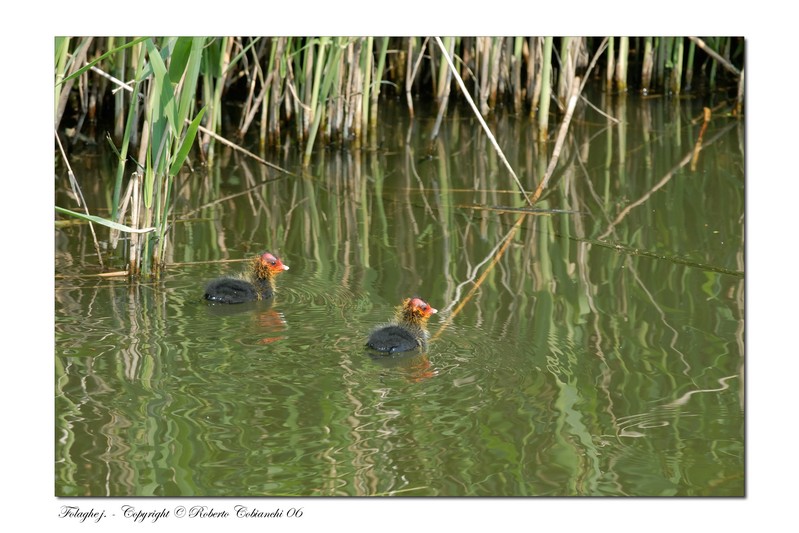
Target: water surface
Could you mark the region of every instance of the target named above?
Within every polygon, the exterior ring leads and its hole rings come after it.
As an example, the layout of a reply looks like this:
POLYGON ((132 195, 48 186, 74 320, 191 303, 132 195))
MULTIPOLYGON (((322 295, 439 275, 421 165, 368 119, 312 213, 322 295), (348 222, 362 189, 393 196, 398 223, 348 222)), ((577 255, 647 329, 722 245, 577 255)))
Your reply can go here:
MULTIPOLYGON (((56 496, 245 496, 288 495, 525 496, 548 495, 728 496, 744 494, 744 205, 743 124, 721 116, 711 121, 695 164, 691 160, 700 126, 699 101, 596 97, 594 103, 623 122, 618 125, 590 110, 577 112, 555 174, 537 212, 526 212, 517 187, 468 112, 455 109, 436 142, 427 139, 435 114, 410 121, 402 105, 380 108, 388 117, 361 150, 321 150, 306 173, 298 168, 295 146, 268 157, 292 173, 285 175, 218 147, 215 162, 177 180, 169 266, 160 280, 131 285, 124 279, 96 277, 98 260, 86 225, 57 226, 55 260, 56 496), (431 342, 427 353, 374 360, 362 347, 370 329, 388 320, 403 297, 419 295, 441 311, 430 320, 431 342), (265 249, 278 254, 291 269, 279 277, 276 300, 238 306, 208 306, 200 297, 208 279, 245 268, 246 260, 265 249)), ((552 145, 538 145, 528 117, 500 114, 490 125, 527 190, 533 190, 546 169, 552 145)), ((114 171, 109 153, 82 152, 71 161, 92 210, 105 211, 114 171)), ((118 252, 104 256, 108 269, 125 267, 118 252)), ((56 205, 74 208, 60 186, 56 205)))

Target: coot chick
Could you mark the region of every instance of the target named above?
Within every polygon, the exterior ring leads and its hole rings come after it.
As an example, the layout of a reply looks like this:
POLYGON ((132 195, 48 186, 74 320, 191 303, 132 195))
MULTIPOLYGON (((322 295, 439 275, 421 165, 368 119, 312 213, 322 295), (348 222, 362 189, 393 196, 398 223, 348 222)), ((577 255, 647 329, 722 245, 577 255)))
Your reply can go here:
POLYGON ((274 276, 290 268, 285 265, 275 256, 266 251, 261 255, 254 258, 250 270, 236 277, 224 277, 213 280, 207 284, 204 295, 205 299, 216 303, 235 304, 272 298, 274 291, 274 276))
POLYGON ((426 350, 428 334, 425 326, 429 317, 438 311, 419 298, 406 298, 397 309, 395 319, 387 325, 375 329, 368 338, 366 345, 370 348, 379 352, 394 353, 419 349, 426 350))

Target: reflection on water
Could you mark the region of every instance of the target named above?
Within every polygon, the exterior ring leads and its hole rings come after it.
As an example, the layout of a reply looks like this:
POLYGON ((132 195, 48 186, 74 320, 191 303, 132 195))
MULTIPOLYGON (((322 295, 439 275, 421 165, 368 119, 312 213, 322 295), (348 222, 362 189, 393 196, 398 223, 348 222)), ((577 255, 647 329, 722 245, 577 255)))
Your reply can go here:
MULTIPOLYGON (((323 151, 303 177, 282 175, 224 150, 204 174, 178 178, 168 270, 160 281, 130 286, 125 280, 94 278, 96 259, 86 226, 70 225, 56 230, 56 495, 743 495, 743 134, 741 125, 724 118, 710 124, 696 169, 681 162, 692 153, 701 109, 688 103, 627 98, 598 104, 624 121, 617 125, 588 111, 576 118, 542 208, 563 210, 557 214, 523 213, 517 191, 469 115, 456 112, 434 145, 427 142, 428 119, 409 120, 402 109, 377 132, 371 150, 323 151), (266 248, 286 259, 292 269, 280 277, 274 301, 227 306, 211 305, 201 299, 205 281, 241 268, 243 261, 266 248), (392 314, 397 300, 418 294, 441 311, 430 319, 431 340, 427 352, 375 359, 363 346, 369 331, 392 314)), ((533 189, 547 166, 547 146, 538 145, 526 118, 502 115, 491 126, 526 188, 533 189)), ((74 166, 92 208, 104 208, 107 165, 74 166)), ((274 161, 289 170, 298 168, 289 149, 274 161)), ((58 190, 57 205, 70 205, 58 190)))

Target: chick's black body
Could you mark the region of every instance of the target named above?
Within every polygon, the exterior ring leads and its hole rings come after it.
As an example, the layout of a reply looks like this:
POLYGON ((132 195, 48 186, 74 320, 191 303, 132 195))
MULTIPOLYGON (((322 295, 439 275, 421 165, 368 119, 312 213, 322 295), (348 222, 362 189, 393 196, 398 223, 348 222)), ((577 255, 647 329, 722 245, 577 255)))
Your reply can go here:
POLYGON ((420 332, 413 332, 406 327, 395 325, 387 325, 372 332, 367 341, 367 346, 372 349, 377 351, 391 353, 401 352, 413 350, 425 346, 426 342, 425 336, 420 332))
POLYGON ((397 308, 395 319, 389 324, 373 330, 367 339, 366 346, 378 352, 391 354, 419 349, 426 350, 428 334, 425 325, 430 316, 438 311, 419 298, 408 298, 403 301, 402 305, 397 308))
POLYGON ((219 278, 208 283, 205 290, 204 298, 208 301, 227 304, 235 304, 258 300, 272 297, 273 293, 271 288, 260 294, 255 285, 245 280, 234 278, 219 278))
POLYGON ((274 294, 273 282, 276 275, 290 268, 285 265, 273 254, 266 252, 253 260, 250 270, 239 277, 223 277, 210 281, 205 287, 204 299, 214 303, 229 304, 237 304, 259 300, 271 299, 274 294))

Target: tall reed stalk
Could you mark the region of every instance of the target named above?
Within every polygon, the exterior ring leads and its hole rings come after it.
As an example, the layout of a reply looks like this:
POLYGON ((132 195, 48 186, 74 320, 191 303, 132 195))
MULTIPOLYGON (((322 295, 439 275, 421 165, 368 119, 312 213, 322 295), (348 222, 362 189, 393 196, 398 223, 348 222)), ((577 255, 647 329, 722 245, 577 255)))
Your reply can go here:
POLYGON ((389 38, 384 36, 381 40, 380 50, 378 56, 377 65, 372 83, 369 118, 369 123, 370 128, 374 128, 377 124, 378 108, 378 103, 381 92, 381 86, 384 74, 389 44, 389 38))
MULTIPOLYGON (((441 125, 448 106, 450 91, 452 71, 449 67, 445 56, 445 60, 441 61, 440 65, 441 69, 439 73, 439 89, 437 97, 439 105, 438 113, 430 135, 431 140, 437 139, 441 125)), ((446 50, 446 54, 452 57, 455 43, 453 38, 446 36, 443 40, 443 50, 446 50)), ((487 108, 484 112, 481 110, 485 115, 487 112, 487 108)))
POLYGON ((607 55, 607 65, 605 73, 605 87, 606 91, 610 91, 612 88, 615 75, 615 38, 610 37, 608 42, 607 55))
POLYGON ((542 77, 541 73, 542 69, 543 43, 543 38, 537 37, 531 37, 528 41, 528 60, 527 64, 528 70, 527 75, 528 79, 526 88, 530 107, 530 115, 531 119, 535 118, 539 102, 542 83, 542 77))
POLYGON ((652 77, 654 69, 654 56, 653 37, 646 37, 644 40, 644 49, 642 65, 642 72, 641 91, 646 94, 650 90, 652 82, 652 77))
POLYGON ((503 38, 496 37, 491 39, 491 50, 489 68, 489 87, 488 102, 490 110, 497 106, 497 96, 501 80, 503 80, 500 63, 503 50, 503 38))
POLYGON ((686 90, 691 90, 693 85, 694 63, 696 48, 696 43, 692 40, 689 39, 688 55, 687 56, 685 72, 685 82, 686 90))
POLYGON ((521 111, 522 105, 522 101, 524 94, 524 88, 521 79, 521 69, 523 62, 522 56, 525 43, 524 37, 515 37, 513 42, 512 71, 513 101, 513 105, 514 109, 517 113, 521 111))
POLYGON ((552 37, 544 37, 543 57, 542 59, 543 65, 541 77, 541 82, 542 86, 540 96, 538 115, 538 138, 539 142, 545 141, 548 136, 549 104, 551 96, 551 61, 553 41, 552 37))
POLYGON ((562 37, 560 45, 560 61, 561 65, 558 70, 557 91, 557 100, 559 108, 563 109, 566 102, 571 84, 571 80, 574 76, 574 55, 572 50, 574 41, 573 37, 562 37))
POLYGON ((616 86, 618 91, 623 92, 627 91, 628 58, 629 52, 629 37, 620 37, 618 59, 616 63, 616 86))
POLYGON ((682 38, 675 38, 673 66, 671 74, 671 90, 673 94, 678 95, 681 93, 681 88, 684 50, 682 38))

